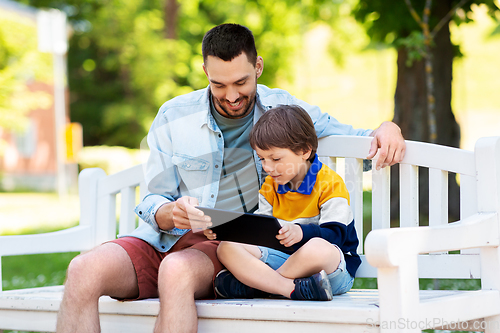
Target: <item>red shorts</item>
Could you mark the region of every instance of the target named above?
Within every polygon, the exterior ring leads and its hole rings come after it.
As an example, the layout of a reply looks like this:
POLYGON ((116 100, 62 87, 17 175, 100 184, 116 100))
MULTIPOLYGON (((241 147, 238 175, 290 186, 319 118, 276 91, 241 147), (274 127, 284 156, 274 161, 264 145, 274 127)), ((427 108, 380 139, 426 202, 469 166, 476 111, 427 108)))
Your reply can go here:
MULTIPOLYGON (((164 253, 158 251, 152 246, 143 240, 133 237, 125 237, 110 241, 121 246, 125 249, 132 261, 136 274, 138 282, 139 294, 136 299, 158 298, 158 272, 160 264, 165 257, 171 253, 186 249, 196 249, 206 254, 212 262, 214 267, 214 275, 211 281, 215 280, 215 276, 223 267, 217 257, 216 252, 218 246, 220 242, 207 240, 203 233, 193 233, 189 231, 178 240, 170 250, 164 253)), ((214 290, 212 295, 206 298, 216 298, 214 290)))

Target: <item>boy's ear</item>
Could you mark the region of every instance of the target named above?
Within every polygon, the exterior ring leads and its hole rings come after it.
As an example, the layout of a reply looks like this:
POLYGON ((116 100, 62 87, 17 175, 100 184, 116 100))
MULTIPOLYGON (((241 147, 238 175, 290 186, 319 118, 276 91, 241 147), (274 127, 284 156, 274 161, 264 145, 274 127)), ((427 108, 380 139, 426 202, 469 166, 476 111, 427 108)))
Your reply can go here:
POLYGON ((303 151, 303 156, 305 160, 308 160, 311 156, 312 152, 312 148, 308 148, 308 149, 303 151))

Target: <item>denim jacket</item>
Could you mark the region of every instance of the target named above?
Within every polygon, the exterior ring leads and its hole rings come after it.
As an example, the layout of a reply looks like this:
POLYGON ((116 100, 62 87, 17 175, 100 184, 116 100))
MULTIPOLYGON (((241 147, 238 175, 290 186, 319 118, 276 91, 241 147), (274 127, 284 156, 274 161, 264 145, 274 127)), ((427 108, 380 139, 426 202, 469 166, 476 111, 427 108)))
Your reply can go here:
MULTIPOLYGON (((171 99, 162 105, 152 125, 147 137, 150 155, 144 169, 148 193, 142 202, 136 207, 135 212, 144 222, 130 235, 144 240, 161 252, 168 251, 183 234, 189 230, 175 228, 168 230, 160 230, 154 216, 161 205, 187 195, 198 198, 199 206, 214 207, 216 203, 221 173, 224 150, 224 140, 221 132, 210 111, 209 96, 209 87, 171 99)), ((372 130, 355 130, 349 125, 342 124, 329 115, 320 111, 319 107, 310 105, 279 89, 272 89, 258 84, 254 116, 254 123, 270 108, 280 105, 300 105, 309 113, 315 125, 316 132, 319 138, 331 135, 354 135, 367 136, 372 130)), ((262 166, 254 151, 254 158, 261 185, 263 180, 262 166)))

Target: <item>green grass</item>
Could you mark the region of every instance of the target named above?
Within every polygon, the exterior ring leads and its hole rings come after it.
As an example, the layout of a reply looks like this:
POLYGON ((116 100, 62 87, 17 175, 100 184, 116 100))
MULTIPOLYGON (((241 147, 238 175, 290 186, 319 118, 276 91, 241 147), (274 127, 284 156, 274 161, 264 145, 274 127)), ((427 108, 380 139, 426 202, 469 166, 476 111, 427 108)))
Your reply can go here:
POLYGON ((2 274, 3 290, 9 290, 38 287, 60 285, 64 283, 65 276, 68 265, 72 258, 78 254, 77 252, 69 253, 41 254, 32 255, 2 257, 2 274))

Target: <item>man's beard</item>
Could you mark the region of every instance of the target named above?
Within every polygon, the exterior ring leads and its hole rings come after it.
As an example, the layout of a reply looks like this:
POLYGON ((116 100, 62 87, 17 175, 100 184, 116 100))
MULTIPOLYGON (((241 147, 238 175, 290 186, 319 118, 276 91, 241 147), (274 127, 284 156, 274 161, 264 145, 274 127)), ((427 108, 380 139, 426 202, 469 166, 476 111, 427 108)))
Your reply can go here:
MULTIPOLYGON (((225 107, 224 103, 223 103, 218 99, 214 97, 215 104, 218 105, 224 114, 223 115, 229 118, 242 118, 249 114, 252 110, 254 105, 255 97, 255 95, 252 97, 253 101, 250 100, 250 97, 246 96, 241 97, 239 100, 243 99, 243 104, 247 103, 245 107, 244 105, 242 109, 237 111, 233 111, 225 107), (234 113, 240 112, 243 108, 243 113, 236 115, 234 113)), ((229 103, 229 101, 225 100, 225 103, 229 103)))

